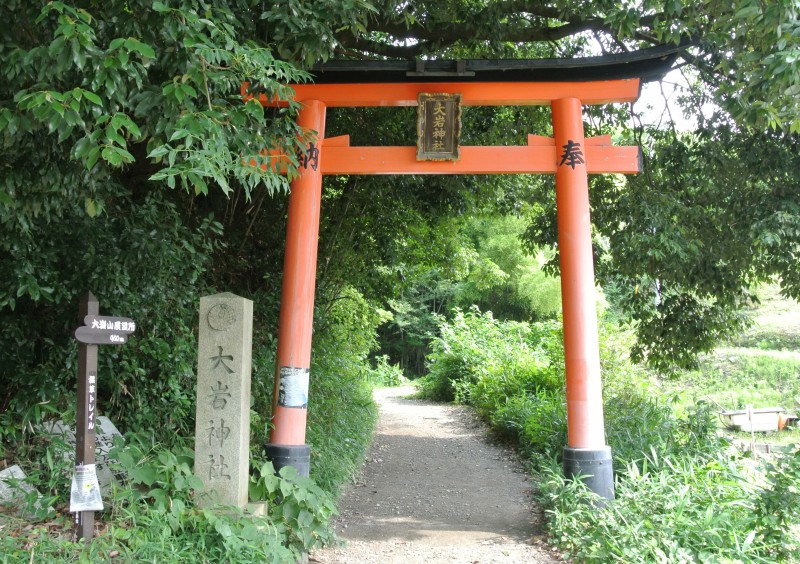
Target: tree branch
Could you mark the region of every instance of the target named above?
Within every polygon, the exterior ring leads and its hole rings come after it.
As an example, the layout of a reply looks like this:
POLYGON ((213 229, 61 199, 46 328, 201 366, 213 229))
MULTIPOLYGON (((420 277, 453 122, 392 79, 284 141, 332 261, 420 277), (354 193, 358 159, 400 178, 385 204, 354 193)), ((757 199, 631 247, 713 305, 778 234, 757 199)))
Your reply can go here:
POLYGON ((342 48, 348 51, 359 51, 382 57, 405 59, 412 59, 428 51, 424 48, 428 43, 422 43, 406 46, 389 44, 374 40, 362 38, 356 38, 349 34, 343 37, 337 37, 338 41, 342 48))

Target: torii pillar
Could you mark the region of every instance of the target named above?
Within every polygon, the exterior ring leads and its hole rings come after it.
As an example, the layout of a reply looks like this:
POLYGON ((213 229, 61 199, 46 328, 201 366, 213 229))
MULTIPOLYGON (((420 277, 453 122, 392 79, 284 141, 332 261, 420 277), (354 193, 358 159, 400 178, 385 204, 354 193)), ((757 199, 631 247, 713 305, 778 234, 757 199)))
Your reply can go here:
POLYGON ((581 476, 592 491, 607 499, 614 498, 614 482, 611 450, 605 443, 605 439, 595 291, 588 182, 581 100, 575 98, 562 98, 551 102, 554 138, 557 151, 556 190, 559 253, 560 257, 563 325, 566 378, 568 440, 563 455, 564 472, 567 477, 581 476))
POLYGON ((321 161, 323 157, 319 148, 324 138, 326 105, 318 100, 306 100, 298 118, 298 124, 307 132, 316 132, 316 145, 310 142, 307 152, 301 156, 299 176, 292 182, 289 200, 287 231, 273 396, 272 429, 269 442, 265 447, 268 459, 272 461, 276 471, 285 466, 294 466, 300 475, 308 477, 310 468, 310 448, 305 442, 317 256, 322 180, 321 161))

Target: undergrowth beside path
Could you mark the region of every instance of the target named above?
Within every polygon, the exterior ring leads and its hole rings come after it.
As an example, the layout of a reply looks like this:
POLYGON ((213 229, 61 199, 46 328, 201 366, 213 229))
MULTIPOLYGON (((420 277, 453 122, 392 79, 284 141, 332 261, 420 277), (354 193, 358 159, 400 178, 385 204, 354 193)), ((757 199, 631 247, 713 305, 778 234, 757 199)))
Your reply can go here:
POLYGON ((760 464, 731 448, 730 442, 719 434, 716 407, 709 401, 674 403, 675 393, 666 394, 664 385, 626 359, 630 335, 611 324, 602 324, 600 336, 607 438, 613 452, 616 481, 616 499, 601 507, 592 502, 593 496, 580 481, 565 480, 560 468, 562 448, 566 445, 566 418, 560 326, 554 323, 503 322, 476 310, 457 313, 451 322, 442 322, 440 336, 434 341, 429 359, 430 372, 420 385, 424 397, 471 404, 499 434, 514 442, 530 461, 533 472, 542 481, 541 496, 546 504, 551 539, 581 561, 614 562, 794 562, 800 555, 797 532, 800 503, 800 451, 760 464))
MULTIPOLYGON (((96 513, 97 532, 90 544, 72 542, 72 516, 68 511, 71 469, 66 453, 74 448, 57 439, 29 438, 28 430, 4 425, 6 456, 12 453, 28 475, 27 482, 45 495, 40 506, 34 493, 25 497, 26 518, 0 513, 0 563, 55 562, 102 562, 116 559, 127 562, 188 563, 239 563, 260 562, 280 564, 299 561, 309 550, 336 542, 329 520, 336 512, 335 500, 341 484, 350 479, 360 467, 378 416, 372 396, 373 383, 385 375, 371 368, 367 356, 375 347, 374 327, 377 319, 363 299, 354 291, 348 307, 330 308, 325 329, 315 334, 311 392, 308 413, 307 443, 312 446, 310 479, 298 476, 293 468, 284 468, 278 477, 264 455, 263 445, 268 439, 272 384, 271 373, 274 366, 275 342, 263 333, 254 338, 250 452, 250 500, 267 502, 266 515, 249 515, 236 508, 220 512, 198 507, 200 481, 194 474, 194 437, 166 429, 165 417, 158 402, 148 412, 154 429, 131 429, 111 453, 129 479, 104 497, 105 510, 96 513)), ((192 409, 181 413, 181 429, 194 428, 192 409)), ((182 364, 190 363, 191 346, 180 350, 182 364)), ((180 392, 193 397, 194 389, 180 392)))

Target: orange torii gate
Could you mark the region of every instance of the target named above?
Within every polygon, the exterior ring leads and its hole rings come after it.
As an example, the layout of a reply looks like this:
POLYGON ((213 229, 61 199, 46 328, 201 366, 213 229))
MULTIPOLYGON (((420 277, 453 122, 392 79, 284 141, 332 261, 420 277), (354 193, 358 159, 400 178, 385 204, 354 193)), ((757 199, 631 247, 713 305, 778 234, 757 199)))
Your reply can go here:
MULTIPOLYGON (((363 81, 365 74, 358 75, 359 82, 317 72, 317 83, 293 85, 296 100, 302 104, 298 124, 316 136, 301 159, 300 175, 291 184, 273 405, 273 428, 266 452, 278 468, 290 464, 307 476, 311 451, 305 440, 322 175, 379 174, 511 174, 534 173, 555 174, 562 291, 568 430, 568 444, 564 452, 564 469, 567 476, 582 475, 590 488, 604 498, 613 498, 612 453, 605 440, 591 236, 588 174, 641 172, 640 148, 612 146, 610 136, 584 138, 582 106, 636 101, 640 93, 641 77, 581 80, 577 71, 577 80, 513 81, 520 73, 507 73, 500 82, 475 80, 462 61, 455 62, 456 71, 427 73, 418 60, 416 72, 378 74, 379 83, 363 81), (460 94, 462 105, 550 105, 552 109, 553 138, 530 135, 526 146, 461 146, 459 159, 444 161, 417 160, 417 147, 351 147, 348 136, 325 138, 326 107, 417 106, 420 93, 460 94)), ((661 76, 674 59, 662 51, 649 60, 649 76, 661 76)), ((645 74, 640 68, 625 67, 625 74, 645 74)), ((600 75, 620 73, 601 65, 600 75)), ((263 95, 259 98, 263 105, 273 105, 263 95)), ((244 85, 241 93, 252 99, 244 85)))

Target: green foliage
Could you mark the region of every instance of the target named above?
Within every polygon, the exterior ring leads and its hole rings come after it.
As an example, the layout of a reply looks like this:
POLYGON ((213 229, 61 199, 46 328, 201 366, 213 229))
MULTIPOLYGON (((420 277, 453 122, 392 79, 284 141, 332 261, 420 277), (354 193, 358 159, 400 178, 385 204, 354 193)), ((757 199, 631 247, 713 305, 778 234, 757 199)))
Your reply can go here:
POLYGON ((537 250, 531 257, 523 248, 520 236, 525 230, 525 221, 517 216, 475 218, 467 224, 466 232, 473 240, 479 259, 459 287, 453 303, 461 307, 467 307, 474 304, 485 310, 491 310, 498 318, 522 321, 550 319, 556 316, 561 308, 560 278, 548 276, 542 269, 548 258, 546 251, 537 250))
POLYGON ((387 319, 380 329, 382 344, 382 351, 390 353, 392 358, 397 358, 404 371, 414 375, 421 375, 424 371, 424 356, 428 349, 429 342, 437 327, 439 316, 451 304, 458 285, 438 267, 432 267, 426 272, 417 273, 399 297, 387 300, 389 309, 387 319))
POLYGON ((490 416, 490 422, 495 430, 515 443, 523 453, 530 457, 535 462, 561 456, 562 448, 567 444, 566 399, 562 390, 540 390, 533 394, 521 394, 505 398, 497 404, 495 410, 490 416))
POLYGON ((125 347, 103 349, 98 362, 98 403, 101 413, 113 413, 124 428, 157 429, 164 435, 193 430, 196 302, 193 296, 203 288, 201 278, 210 262, 210 255, 218 246, 219 225, 209 217, 195 226, 186 225, 176 206, 158 192, 139 199, 121 191, 103 215, 91 218, 77 204, 60 212, 58 221, 40 217, 28 223, 14 223, 7 214, 0 228, 4 233, 2 244, 0 299, 6 306, 0 310, 3 331, 0 335, 0 370, 5 384, 1 398, 4 443, 24 444, 26 434, 45 418, 64 413, 67 420, 74 416, 74 397, 63 391, 72 387, 76 377, 76 346, 71 334, 78 325, 77 310, 80 295, 91 289, 99 299, 102 314, 132 317, 137 323, 137 330, 125 347), (65 241, 75 242, 73 247, 63 248, 65 241))
POLYGON ((559 456, 566 441, 566 401, 564 393, 563 340, 560 324, 553 322, 529 323, 495 320, 491 312, 481 313, 476 307, 465 313, 457 310, 451 321, 441 320, 439 335, 432 343, 432 353, 428 356, 430 372, 420 383, 421 396, 441 401, 455 401, 472 405, 492 426, 497 432, 516 442, 526 455, 559 456))
MULTIPOLYGON (((29 561, 31 552, 31 546, 37 546, 37 553, 40 558, 65 562, 74 561, 74 555, 80 552, 80 547, 64 539, 52 538, 47 527, 43 524, 38 526, 31 526, 28 533, 23 539, 7 534, 0 536, 0 559, 4 564, 14 564, 21 562, 29 561)), ((20 528, 31 525, 26 521, 11 516, 4 518, 6 527, 20 528)), ((71 519, 65 518, 60 521, 66 526, 70 526, 71 519)), ((88 558, 84 558, 83 562, 89 562, 88 558)))
MULTIPOLYGON (((763 172, 764 163, 786 163, 785 171, 794 171, 791 131, 797 124, 796 17, 789 0, 763 7, 750 0, 695 6, 678 2, 647 2, 636 8, 617 2, 530 7, 521 13, 513 3, 413 2, 398 8, 393 2, 353 0, 308 6, 297 1, 258 5, 242 0, 231 2, 188 0, 172 3, 139 0, 106 2, 101 10, 86 0, 39 5, 8 0, 0 14, 16 24, 0 31, 0 54, 4 61, 0 91, 0 141, 3 147, 0 204, 20 224, 40 216, 58 219, 60 210, 79 204, 90 217, 106 212, 119 186, 135 191, 154 186, 185 186, 191 192, 210 195, 197 208, 214 208, 238 245, 225 264, 237 263, 241 271, 217 276, 257 289, 256 267, 275 259, 270 226, 282 224, 281 205, 264 205, 268 194, 281 194, 295 171, 295 153, 309 138, 298 133, 287 83, 309 79, 290 62, 306 67, 335 55, 339 58, 434 56, 576 56, 597 47, 578 34, 591 28, 606 50, 636 49, 651 43, 692 41, 679 55, 698 70, 701 81, 719 91, 718 99, 747 136, 749 126, 785 127, 790 136, 763 142, 763 153, 745 163, 749 169, 763 172), (242 103, 239 86, 249 80, 252 90, 287 102, 287 108, 263 110, 256 101, 242 103), (278 148, 289 157, 289 176, 280 176, 261 148, 278 148), (216 193, 228 194, 233 201, 213 200, 216 193)), ((477 210, 521 214, 533 190, 551 189, 549 181, 519 177, 459 178, 347 179, 328 179, 323 230, 321 289, 347 281, 388 310, 388 300, 398 300, 398 311, 452 298, 454 277, 441 272, 441 256, 464 245, 429 245, 425 229, 477 210), (420 272, 433 272, 417 300, 397 280, 399 274, 415 280, 420 272), (358 221, 363 230, 346 229, 347 220, 358 221)), ((725 218, 712 222, 758 238, 757 275, 732 267, 730 277, 710 290, 666 279, 664 269, 702 274, 702 261, 674 261, 695 252, 696 242, 727 241, 729 233, 719 229, 671 246, 669 229, 651 254, 645 244, 629 245, 630 232, 615 247, 664 263, 623 273, 625 295, 654 281, 664 281, 664 307, 653 315, 647 296, 632 297, 627 311, 643 322, 639 353, 664 366, 670 357, 686 363, 734 326, 728 313, 740 290, 766 271, 794 277, 796 207, 784 201, 777 213, 748 225, 725 218)), ((500 302, 545 316, 555 311, 557 285, 537 271, 513 272, 482 259, 472 281, 483 293, 462 303, 481 302, 489 291, 499 294, 494 312, 501 317, 500 302), (503 271, 515 292, 501 283, 503 271)), ((469 108, 464 115, 467 141, 523 143, 527 132, 550 127, 547 108, 469 108)), ((378 145, 413 138, 413 112, 377 109, 332 111, 328 132, 347 133, 354 127, 378 145)), ((384 351, 419 373, 430 323, 410 330, 407 349, 395 338, 384 351)), ((597 208, 615 228, 641 227, 617 212, 626 208, 605 197, 597 208)), ((17 286, 24 293, 47 296, 59 286, 42 285, 29 267, 17 286)), ((623 127, 619 109, 590 113, 593 128, 623 127)), ((793 177, 780 171, 761 174, 772 188, 793 177)), ((683 209, 663 200, 667 228, 683 209)), ((737 218, 735 198, 711 197, 737 218)), ((666 191, 650 186, 647 191, 654 198, 666 191)), ((625 270, 627 262, 617 257, 612 266, 625 270)), ((774 209, 757 202, 745 210, 774 209)), ((706 185, 682 180, 682 186, 706 185)), ((552 193, 536 200, 551 202, 552 193)), ((692 94, 709 94, 698 86, 692 94)), ((731 257, 721 258, 723 271, 731 257)))
POLYGON ((781 356, 777 354, 758 354, 754 351, 745 349, 720 349, 714 355, 704 358, 698 370, 683 374, 680 379, 688 389, 683 395, 686 401, 690 402, 701 399, 712 401, 722 408, 730 410, 743 409, 747 404, 761 407, 776 406, 790 407, 794 405, 794 398, 800 396, 800 383, 797 378, 800 373, 800 359, 790 355, 781 356))
POLYGON ((302 553, 334 543, 336 538, 330 526, 330 518, 337 513, 333 500, 328 493, 319 488, 312 479, 299 476, 293 467, 284 467, 277 476, 271 463, 267 462, 260 469, 258 475, 251 478, 250 497, 255 500, 268 500, 271 520, 287 533, 284 544, 302 553))
POLYGON ((434 340, 429 358, 429 374, 422 383, 421 393, 426 397, 441 401, 459 401, 476 405, 485 412, 496 402, 498 396, 510 396, 539 389, 549 390, 558 389, 563 381, 559 371, 561 362, 555 358, 561 348, 552 337, 559 335, 554 326, 546 324, 530 325, 518 322, 503 322, 495 320, 491 312, 483 314, 475 307, 466 313, 456 310, 453 321, 440 323, 440 335, 434 340))
POLYGON ((336 33, 341 45, 358 53, 366 52, 377 58, 494 58, 571 57, 633 51, 656 45, 678 45, 678 67, 689 66, 698 83, 695 90, 712 99, 742 126, 799 132, 797 92, 800 87, 800 75, 797 70, 798 50, 798 9, 795 0, 777 0, 765 3, 754 0, 692 2, 677 0, 648 0, 634 4, 615 0, 601 1, 581 0, 520 6, 513 2, 467 2, 460 0, 438 1, 415 0, 399 7, 389 1, 368 24, 369 35, 361 35, 346 26, 336 33))
MULTIPOLYGON (((128 434, 126 446, 117 445, 110 453, 110 457, 117 459, 129 478, 131 485, 141 489, 141 494, 156 512, 170 511, 175 505, 174 498, 181 500, 177 511, 180 511, 190 493, 202 488, 202 483, 192 472, 194 452, 186 446, 179 446, 172 450, 167 450, 161 445, 155 444, 145 435, 128 434)), ((173 516, 169 520, 173 528, 180 528, 180 521, 173 516)))
POLYGON ((311 476, 321 488, 337 496, 341 484, 353 478, 359 470, 372 436, 372 432, 377 421, 377 410, 372 397, 372 385, 369 378, 370 367, 368 358, 370 353, 376 346, 376 330, 380 317, 368 302, 352 288, 344 288, 319 317, 321 327, 315 334, 309 395, 307 442, 312 447, 311 476))
MULTIPOLYGON (((494 430, 512 441, 538 464, 551 458, 560 458, 567 439, 566 397, 564 388, 563 341, 560 324, 552 322, 530 324, 495 320, 491 314, 473 309, 466 313, 457 311, 452 321, 441 321, 440 336, 434 340, 429 358, 430 373, 421 383, 420 395, 441 401, 455 401, 472 405, 494 430)), ((668 404, 661 398, 662 392, 643 370, 631 364, 625 353, 630 346, 631 333, 603 323, 600 334, 602 375, 604 382, 604 406, 608 443, 614 451, 616 468, 621 471, 630 463, 639 464, 652 448, 660 453, 703 452, 715 445, 716 418, 707 403, 690 408, 685 420, 675 420, 668 404)))
POLYGON ((800 556, 800 539, 792 532, 792 528, 797 526, 797 516, 800 505, 800 450, 795 451, 773 462, 766 462, 765 475, 766 486, 760 491, 753 508, 753 527, 757 532, 758 540, 771 549, 770 553, 779 561, 789 561, 800 556))
POLYGON ((128 434, 126 445, 113 448, 110 456, 116 457, 129 478, 129 484, 114 489, 113 498, 101 518, 106 525, 90 544, 73 543, 37 530, 12 536, 4 534, 0 541, 4 562, 15 562, 24 552, 26 561, 32 553, 50 562, 95 561, 108 559, 113 553, 126 560, 170 562, 269 562, 277 564, 297 560, 310 550, 336 541, 328 523, 335 510, 332 498, 309 479, 297 476, 293 469, 286 468, 276 477, 271 463, 263 463, 251 479, 250 490, 252 498, 267 501, 268 513, 262 516, 247 515, 237 508, 218 509, 200 508, 196 504, 202 482, 192 473, 193 451, 185 447, 166 449, 145 436, 128 434))
MULTIPOLYGON (((312 447, 310 476, 319 487, 335 497, 342 483, 348 481, 358 472, 370 442, 377 419, 377 410, 372 397, 371 369, 368 358, 376 343, 375 329, 381 318, 357 291, 351 288, 344 288, 337 299, 332 300, 317 313, 318 327, 314 334, 307 420, 306 442, 312 447)), ((277 341, 271 332, 264 328, 254 332, 251 422, 251 455, 256 459, 263 458, 262 446, 269 441, 270 421, 277 341)), ((259 294, 254 297, 255 312, 264 317, 277 316, 278 302, 270 303, 270 296, 259 294)))
POLYGON ((648 457, 642 471, 635 465, 631 465, 626 475, 618 476, 616 484, 616 500, 603 508, 590 504, 592 494, 579 482, 567 481, 553 469, 542 486, 542 491, 550 507, 547 511, 551 518, 548 527, 557 542, 582 560, 604 562, 656 561, 708 561, 745 558, 749 561, 768 561, 759 557, 757 549, 742 531, 750 508, 741 483, 743 478, 732 463, 721 458, 661 458, 654 451, 648 457))
POLYGON ((403 374, 403 372, 399 365, 394 364, 390 364, 388 355, 375 356, 375 367, 370 370, 369 374, 369 378, 373 385, 380 387, 388 387, 399 386, 407 383, 408 381, 403 374))
MULTIPOLYGON (((793 136, 737 131, 725 124, 708 124, 693 134, 676 135, 669 132, 651 132, 641 141, 652 145, 644 174, 626 179, 600 176, 592 181, 593 225, 598 234, 596 268, 601 285, 612 287, 613 306, 634 322, 638 338, 632 352, 636 360, 645 360, 653 367, 665 371, 696 366, 698 354, 712 350, 719 342, 737 335, 750 322, 741 307, 753 301, 752 289, 765 281, 780 277, 782 293, 790 297, 796 294, 799 206, 797 191, 790 188, 797 184, 798 146, 793 136)), ((556 210, 541 206, 526 234, 527 245, 555 243, 556 210)))
POLYGON ((779 0, 767 3, 745 0, 699 4, 690 2, 666 2, 656 0, 643 3, 641 11, 625 5, 613 6, 605 18, 618 38, 631 39, 641 35, 642 27, 648 27, 653 42, 692 44, 681 56, 696 68, 717 102, 740 124, 747 124, 757 128, 783 128, 794 133, 799 131, 796 119, 799 108, 795 98, 800 84, 800 76, 796 69, 799 55, 797 4, 792 0, 779 0))
POLYGON ((613 562, 694 561, 793 562, 798 555, 798 540, 793 530, 796 525, 796 453, 761 470, 747 470, 720 450, 712 449, 660 456, 654 448, 641 465, 629 464, 625 471, 617 474, 616 499, 605 506, 599 507, 591 503, 592 495, 580 481, 566 481, 555 466, 546 471, 542 491, 550 518, 548 528, 558 544, 583 561, 613 562))
POLYGON ((752 348, 764 351, 800 351, 800 333, 796 330, 800 323, 800 312, 797 301, 781 295, 782 290, 779 283, 771 281, 756 288, 753 303, 747 305, 743 308, 744 313, 753 321, 748 330, 732 338, 728 344, 733 347, 752 348))
POLYGON ((273 32, 272 40, 277 44, 279 54, 286 59, 298 61, 308 67, 320 60, 327 60, 333 53, 338 44, 335 34, 342 33, 357 35, 365 32, 369 16, 374 15, 377 11, 373 3, 362 0, 326 0, 310 5, 299 0, 288 0, 287 2, 275 5, 265 10, 260 17, 271 24, 273 32))
MULTIPOLYGON (((285 101, 291 94, 286 82, 306 80, 307 76, 286 62, 275 59, 269 49, 253 41, 256 32, 243 5, 186 1, 170 7, 161 2, 110 2, 100 10, 86 2, 50 2, 40 11, 36 5, 13 2, 4 4, 2 15, 19 23, 0 35, 4 82, 0 92, 0 142, 6 150, 2 162, 15 172, 6 176, 2 189, 7 203, 22 199, 27 189, 23 162, 53 160, 59 169, 86 178, 86 187, 68 186, 86 197, 88 215, 100 213, 104 203, 92 194, 110 177, 129 184, 147 177, 170 187, 181 185, 198 193, 207 193, 210 185, 227 192, 240 185, 249 193, 258 186, 270 192, 288 189, 287 180, 272 167, 249 167, 251 157, 257 165, 268 163, 259 152, 262 148, 282 148, 291 156, 303 141, 289 111, 266 114, 255 100, 242 105, 239 93, 243 81, 258 85, 259 91, 285 101)), ((58 186, 45 177, 44 186, 58 186)))
POLYGON ((640 462, 644 456, 652 450, 660 453, 672 449, 673 436, 677 425, 667 404, 657 396, 653 397, 635 388, 635 383, 630 386, 610 393, 606 388, 604 406, 604 416, 607 433, 607 443, 612 447, 615 471, 624 471, 626 464, 640 462))
MULTIPOLYGON (((605 371, 610 385, 606 385, 605 417, 609 444, 612 448, 616 478, 616 499, 601 507, 592 502, 592 496, 581 482, 565 480, 556 466, 538 465, 544 479, 542 490, 549 517, 548 526, 555 541, 578 559, 597 562, 706 561, 792 562, 798 557, 796 472, 797 454, 759 464, 732 455, 729 443, 718 436, 717 406, 703 400, 683 409, 679 418, 654 383, 639 374, 627 381, 605 371)), ((705 395, 697 376, 680 384, 696 388, 699 396, 705 395)), ((716 376, 707 376, 708 383, 714 383, 716 376)))
MULTIPOLYGON (((14 504, 9 504, 16 508, 13 512, 29 522, 38 522, 55 516, 54 511, 63 507, 69 502, 70 488, 70 477, 74 467, 67 455, 74 453, 74 446, 69 445, 58 437, 48 438, 38 437, 25 446, 22 458, 24 467, 25 478, 20 480, 6 476, 3 483, 13 492, 14 504), (38 465, 30 465, 23 461, 32 459, 41 460, 38 465)), ((8 502, 6 498, 0 506, 4 506, 8 502)))
POLYGON ((177 561, 183 558, 201 562, 212 560, 238 562, 254 559, 269 562, 280 562, 297 557, 306 547, 319 543, 321 523, 327 524, 332 508, 331 503, 309 479, 304 481, 291 477, 275 477, 271 464, 264 465, 259 478, 253 478, 253 486, 260 499, 268 501, 269 515, 243 517, 241 510, 233 508, 225 512, 198 508, 195 504, 202 482, 192 473, 193 451, 182 446, 172 451, 129 435, 127 446, 113 450, 130 479, 131 484, 117 492, 110 518, 109 538, 99 537, 99 542, 109 542, 124 555, 139 555, 140 551, 157 555, 157 550, 164 550, 163 561, 177 561), (311 515, 310 519, 297 520, 300 508, 311 515), (268 470, 271 476, 263 477, 268 470))
POLYGON ((619 433, 610 434, 609 439, 615 455, 616 499, 601 507, 591 503, 591 495, 579 481, 565 480, 558 469, 541 467, 544 478, 542 491, 550 517, 548 526, 557 543, 584 561, 721 561, 743 559, 754 562, 792 561, 797 555, 797 538, 792 530, 796 523, 796 453, 760 468, 742 464, 740 460, 727 454, 726 443, 717 439, 715 417, 708 405, 699 404, 683 418, 677 419, 664 407, 649 406, 650 415, 642 416, 643 398, 631 401, 618 397, 615 402, 606 404, 629 414, 625 421, 612 414, 608 419, 610 429, 645 424, 659 425, 646 431, 647 436, 634 437, 630 431, 621 446, 619 433))
POLYGON ((728 48, 735 54, 731 57, 718 55, 713 60, 717 73, 728 80, 721 80, 718 84, 718 96, 725 108, 737 122, 751 124, 756 128, 785 128, 794 133, 800 133, 800 124, 797 119, 800 108, 797 95, 800 91, 800 73, 797 69, 800 58, 800 21, 796 2, 789 0, 778 0, 764 4, 750 0, 743 0, 724 7, 727 12, 714 18, 706 37, 717 44, 730 43, 728 48), (738 33, 743 29, 747 29, 748 33, 738 33))

